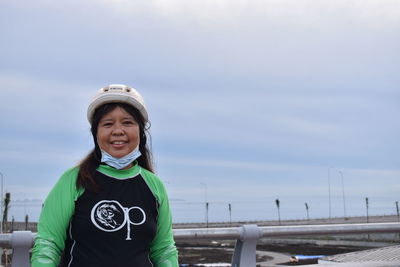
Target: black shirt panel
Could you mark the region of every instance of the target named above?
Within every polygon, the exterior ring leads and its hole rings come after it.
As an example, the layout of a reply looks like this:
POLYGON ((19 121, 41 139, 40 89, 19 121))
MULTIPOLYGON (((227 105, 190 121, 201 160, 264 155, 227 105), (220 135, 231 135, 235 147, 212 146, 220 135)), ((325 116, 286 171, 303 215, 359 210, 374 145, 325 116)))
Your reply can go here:
POLYGON ((155 197, 140 174, 133 178, 119 179, 107 176, 96 171, 95 179, 101 190, 96 193, 86 190, 78 199, 75 204, 75 212, 72 218, 67 234, 64 259, 65 266, 72 267, 107 267, 111 266, 126 267, 148 267, 153 266, 149 258, 150 243, 154 239, 156 232, 158 209, 158 203, 155 197))

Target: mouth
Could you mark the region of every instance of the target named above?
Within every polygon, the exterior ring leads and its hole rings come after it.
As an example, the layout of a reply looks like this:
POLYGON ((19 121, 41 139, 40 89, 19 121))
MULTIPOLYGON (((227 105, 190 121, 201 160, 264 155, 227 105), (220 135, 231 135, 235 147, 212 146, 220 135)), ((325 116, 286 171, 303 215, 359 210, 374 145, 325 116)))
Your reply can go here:
POLYGON ((114 145, 122 145, 127 143, 127 141, 112 141, 111 144, 114 145))

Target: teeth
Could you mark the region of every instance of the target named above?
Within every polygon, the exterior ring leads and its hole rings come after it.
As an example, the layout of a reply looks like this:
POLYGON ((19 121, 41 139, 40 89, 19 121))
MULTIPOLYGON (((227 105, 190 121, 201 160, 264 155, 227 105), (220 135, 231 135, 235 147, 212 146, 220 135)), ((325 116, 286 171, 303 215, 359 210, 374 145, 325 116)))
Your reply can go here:
POLYGON ((125 143, 124 142, 120 141, 115 141, 111 143, 114 144, 118 144, 116 145, 121 144, 125 143))

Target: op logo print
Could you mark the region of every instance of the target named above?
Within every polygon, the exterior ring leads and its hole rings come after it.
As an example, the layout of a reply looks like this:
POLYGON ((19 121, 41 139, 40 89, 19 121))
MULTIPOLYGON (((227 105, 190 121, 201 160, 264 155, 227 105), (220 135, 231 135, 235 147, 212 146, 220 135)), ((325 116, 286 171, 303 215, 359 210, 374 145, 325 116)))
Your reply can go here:
POLYGON ((127 235, 126 240, 131 240, 130 229, 131 224, 134 225, 139 225, 143 224, 146 220, 146 215, 143 209, 137 206, 135 206, 128 208, 122 206, 118 201, 114 200, 103 200, 95 204, 91 211, 91 220, 94 225, 99 229, 106 232, 113 232, 117 231, 121 229, 126 225, 127 229, 127 235))
POLYGON ((120 212, 114 204, 109 204, 105 203, 98 207, 94 215, 96 221, 101 223, 104 227, 113 229, 122 224, 115 221, 114 217, 118 216, 120 212))

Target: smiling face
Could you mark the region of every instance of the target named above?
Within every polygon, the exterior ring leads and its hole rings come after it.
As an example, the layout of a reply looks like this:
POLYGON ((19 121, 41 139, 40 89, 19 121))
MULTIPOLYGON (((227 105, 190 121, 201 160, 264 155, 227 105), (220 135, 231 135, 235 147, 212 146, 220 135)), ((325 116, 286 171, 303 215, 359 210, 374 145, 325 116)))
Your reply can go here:
POLYGON ((134 150, 139 144, 140 140, 140 134, 139 126, 137 122, 132 115, 131 115, 122 108, 118 106, 116 108, 109 112, 104 115, 100 120, 97 129, 97 142, 100 148, 112 156, 118 158, 120 158, 128 154, 134 150))

